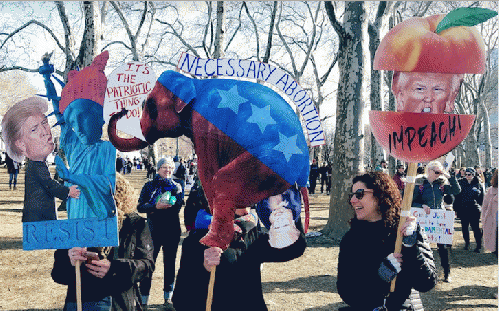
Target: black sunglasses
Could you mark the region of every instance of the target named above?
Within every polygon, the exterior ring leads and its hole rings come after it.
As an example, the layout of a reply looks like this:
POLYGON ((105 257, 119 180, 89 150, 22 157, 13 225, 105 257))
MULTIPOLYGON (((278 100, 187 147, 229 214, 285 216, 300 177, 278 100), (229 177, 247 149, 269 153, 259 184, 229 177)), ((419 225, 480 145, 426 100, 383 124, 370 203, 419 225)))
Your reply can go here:
POLYGON ((473 176, 473 174, 469 173, 464 174, 467 176, 473 176))
POLYGON ((442 174, 442 173, 443 172, 432 169, 433 170, 435 174, 439 175, 442 174))
POLYGON ((349 193, 349 200, 351 200, 354 195, 358 200, 361 200, 364 196, 365 192, 373 192, 373 190, 372 190, 359 189, 352 193, 349 193))

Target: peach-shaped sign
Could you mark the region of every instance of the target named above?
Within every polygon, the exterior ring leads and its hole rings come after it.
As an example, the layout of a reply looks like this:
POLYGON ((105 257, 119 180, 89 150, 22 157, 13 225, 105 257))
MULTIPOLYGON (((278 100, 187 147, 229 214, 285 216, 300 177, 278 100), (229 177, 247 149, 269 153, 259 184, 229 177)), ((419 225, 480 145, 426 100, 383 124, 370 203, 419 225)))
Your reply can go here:
POLYGON ((438 114, 403 112, 375 111, 369 111, 369 118, 372 132, 379 144, 394 157, 403 161, 411 163, 426 162, 436 159, 448 153, 458 145, 465 139, 472 127, 475 117, 474 115, 452 114, 438 114))

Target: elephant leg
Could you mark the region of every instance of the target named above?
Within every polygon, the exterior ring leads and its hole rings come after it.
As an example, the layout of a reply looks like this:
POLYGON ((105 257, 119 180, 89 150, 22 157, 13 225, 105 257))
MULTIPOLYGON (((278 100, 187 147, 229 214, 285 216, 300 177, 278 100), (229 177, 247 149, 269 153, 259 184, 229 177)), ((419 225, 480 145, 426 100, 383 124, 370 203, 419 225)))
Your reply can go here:
POLYGON ((212 247, 219 247, 224 250, 227 249, 234 236, 234 213, 235 209, 248 207, 270 196, 281 193, 288 189, 291 185, 262 163, 252 155, 246 151, 218 171, 209 184, 213 195, 213 203, 212 207, 213 217, 209 232, 199 241, 203 244, 212 247))

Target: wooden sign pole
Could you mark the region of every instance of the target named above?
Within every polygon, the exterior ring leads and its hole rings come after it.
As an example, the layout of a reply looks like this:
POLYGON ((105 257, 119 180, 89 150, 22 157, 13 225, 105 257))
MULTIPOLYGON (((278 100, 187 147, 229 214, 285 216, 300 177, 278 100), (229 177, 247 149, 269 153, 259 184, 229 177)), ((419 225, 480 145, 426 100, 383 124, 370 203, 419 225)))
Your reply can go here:
MULTIPOLYGON (((400 232, 401 226, 405 223, 406 219, 410 212, 412 203, 414 190, 415 186, 415 178, 417 174, 417 163, 408 163, 407 182, 404 191, 403 201, 402 202, 400 219, 397 231, 397 237, 395 245, 395 253, 400 253, 402 248, 402 242, 403 236, 400 232)), ((395 288, 396 276, 391 283, 391 287, 390 291, 394 292, 395 288)))
POLYGON ((206 311, 211 311, 211 307, 213 298, 213 293, 215 278, 216 266, 213 266, 210 273, 210 278, 209 282, 207 299, 206 304, 206 311))
POLYGON ((76 293, 77 307, 77 311, 82 311, 82 307, 81 290, 81 275, 80 271, 81 261, 77 259, 75 268, 76 276, 76 293))

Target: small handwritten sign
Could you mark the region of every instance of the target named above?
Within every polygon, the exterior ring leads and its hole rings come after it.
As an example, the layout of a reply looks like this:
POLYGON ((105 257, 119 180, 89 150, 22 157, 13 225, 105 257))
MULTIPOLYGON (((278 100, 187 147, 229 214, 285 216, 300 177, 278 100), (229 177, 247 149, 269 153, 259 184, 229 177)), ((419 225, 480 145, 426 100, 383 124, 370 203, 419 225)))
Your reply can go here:
POLYGON ((120 111, 124 108, 128 110, 126 117, 121 118, 117 123, 117 129, 121 131, 134 136, 145 141, 140 125, 140 120, 142 112, 142 104, 154 87, 156 80, 156 76, 152 69, 147 64, 133 61, 123 64, 117 68, 109 75, 104 104, 104 119, 107 124, 112 114, 120 111))
POLYGON ((54 249, 69 249, 73 247, 95 247, 118 246, 117 216, 103 219, 91 218, 56 220, 33 222, 23 222, 23 250, 54 249))
POLYGON ((292 100, 297 106, 304 120, 311 146, 319 146, 325 144, 325 138, 318 112, 311 98, 308 94, 290 75, 279 69, 269 64, 257 62, 249 60, 231 59, 205 59, 194 56, 187 53, 183 53, 177 65, 178 69, 196 76, 202 77, 223 76, 237 78, 246 78, 260 80, 271 84, 278 88, 292 100))
POLYGON ((429 243, 448 244, 452 244, 453 239, 454 229, 455 211, 446 211, 442 209, 431 209, 430 214, 426 214, 422 208, 412 207, 411 210, 411 215, 417 218, 417 221, 420 226, 428 239, 429 243))

